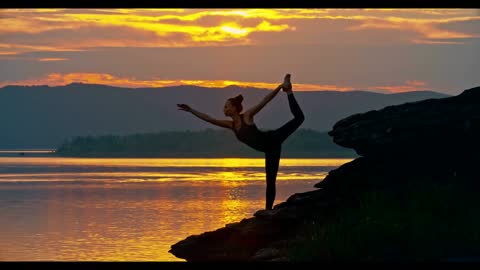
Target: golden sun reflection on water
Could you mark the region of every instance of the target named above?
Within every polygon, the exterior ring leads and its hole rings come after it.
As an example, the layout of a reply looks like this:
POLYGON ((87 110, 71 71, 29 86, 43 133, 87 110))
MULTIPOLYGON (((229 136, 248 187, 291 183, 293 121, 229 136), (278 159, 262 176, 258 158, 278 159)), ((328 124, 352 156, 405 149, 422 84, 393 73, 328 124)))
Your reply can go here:
MULTIPOLYGON (((71 158, 34 158, 0 157, 0 241, 0 260, 21 261, 182 261, 168 252, 171 245, 189 236, 211 231, 252 216, 255 211, 264 208, 265 200, 264 159, 93 159, 71 158)), ((326 175, 328 170, 351 160, 293 159, 283 159, 278 174, 276 205, 295 193, 308 191, 326 175)))
MULTIPOLYGON (((0 165, 17 164, 26 164, 48 166, 64 166, 68 165, 101 167, 105 166, 114 167, 118 166, 123 167, 265 167, 265 160, 262 158, 75 158, 53 157, 2 157, 0 160, 0 165)), ((282 158, 280 161, 280 167, 287 166, 338 166, 352 160, 351 158, 333 159, 308 159, 282 158)))

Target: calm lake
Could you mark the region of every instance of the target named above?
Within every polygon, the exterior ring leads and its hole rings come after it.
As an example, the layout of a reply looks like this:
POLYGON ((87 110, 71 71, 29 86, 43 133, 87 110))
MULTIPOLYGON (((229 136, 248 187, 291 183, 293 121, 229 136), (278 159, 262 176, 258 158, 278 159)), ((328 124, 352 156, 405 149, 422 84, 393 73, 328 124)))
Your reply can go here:
MULTIPOLYGON (((183 261, 168 253, 171 245, 191 235, 217 229, 233 222, 252 217, 254 212, 265 207, 265 182, 264 159, 234 158, 218 159, 184 158, 178 159, 156 158, 86 158, 32 157, 26 156, 0 156, 0 261, 183 261)), ((295 193, 314 190, 313 185, 321 181, 329 171, 352 159, 289 159, 281 159, 277 182, 276 205, 295 193)))

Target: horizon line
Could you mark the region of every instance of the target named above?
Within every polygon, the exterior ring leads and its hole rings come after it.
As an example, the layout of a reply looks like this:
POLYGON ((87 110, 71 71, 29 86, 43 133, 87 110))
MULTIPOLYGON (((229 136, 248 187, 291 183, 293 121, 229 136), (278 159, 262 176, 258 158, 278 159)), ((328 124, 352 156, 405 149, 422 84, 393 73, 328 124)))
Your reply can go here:
MULTIPOLYGON (((252 85, 243 84, 230 84, 223 86, 210 85, 192 84, 186 84, 188 83, 180 84, 169 85, 159 86, 142 86, 138 87, 132 86, 125 86, 101 83, 89 82, 74 81, 61 84, 8 84, 0 85, 0 90, 9 87, 47 87, 51 88, 60 87, 65 87, 73 85, 81 85, 104 86, 115 88, 128 89, 160 89, 164 88, 187 87, 194 87, 210 89, 224 89, 228 88, 253 89, 272 91, 272 88, 261 87, 252 85)), ((429 89, 424 89, 407 91, 395 92, 387 90, 376 90, 368 89, 369 87, 365 89, 357 88, 359 89, 352 88, 347 90, 329 89, 308 90, 300 89, 294 90, 297 92, 340 92, 344 93, 353 92, 365 92, 379 94, 397 94, 417 92, 431 92, 445 95, 449 96, 453 96, 453 95, 429 89)))
MULTIPOLYGON (((244 81, 221 79, 176 79, 152 77, 153 78, 142 78, 119 76, 107 73, 82 72, 72 73, 54 73, 46 74, 36 78, 14 81, 5 80, 0 82, 0 86, 13 85, 43 85, 54 86, 67 85, 73 83, 81 83, 107 85, 115 87, 134 88, 149 88, 188 85, 193 85, 208 88, 224 88, 234 86, 246 88, 251 88, 268 89, 272 90, 277 88, 280 84, 279 82, 251 81, 244 81)), ((382 85, 370 85, 361 87, 346 85, 338 85, 334 83, 306 83, 294 81, 293 84, 294 90, 303 92, 312 91, 350 91, 362 88, 367 91, 385 93, 394 93, 432 90, 432 87, 426 82, 413 78, 403 82, 385 83, 382 85)))

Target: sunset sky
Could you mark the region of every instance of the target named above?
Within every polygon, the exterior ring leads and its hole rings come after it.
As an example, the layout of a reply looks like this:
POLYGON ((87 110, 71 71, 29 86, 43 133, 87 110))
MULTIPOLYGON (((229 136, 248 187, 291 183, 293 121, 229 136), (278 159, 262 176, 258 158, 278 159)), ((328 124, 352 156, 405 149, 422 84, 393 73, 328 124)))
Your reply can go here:
POLYGON ((94 83, 128 87, 156 87, 189 84, 211 87, 224 87, 232 84, 266 88, 273 88, 280 83, 285 73, 290 73, 296 90, 364 90, 384 92, 399 92, 421 90, 431 90, 455 95, 466 89, 480 85, 480 9, 372 9, 153 9, 1 9, 0 14, 0 87, 7 85, 65 85, 73 82, 94 83))

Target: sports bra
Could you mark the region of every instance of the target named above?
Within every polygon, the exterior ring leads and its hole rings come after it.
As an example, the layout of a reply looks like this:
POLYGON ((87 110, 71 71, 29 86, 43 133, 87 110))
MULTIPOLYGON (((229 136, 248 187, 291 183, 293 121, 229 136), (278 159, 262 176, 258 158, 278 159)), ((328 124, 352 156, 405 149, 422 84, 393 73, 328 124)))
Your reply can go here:
POLYGON ((232 123, 232 128, 236 136, 240 141, 257 150, 264 152, 267 144, 265 133, 259 130, 255 124, 250 125, 244 122, 243 117, 243 114, 240 115, 241 123, 240 130, 236 130, 232 123))

